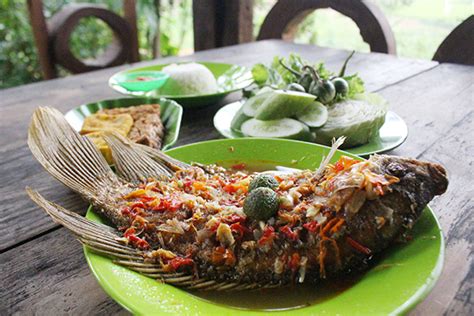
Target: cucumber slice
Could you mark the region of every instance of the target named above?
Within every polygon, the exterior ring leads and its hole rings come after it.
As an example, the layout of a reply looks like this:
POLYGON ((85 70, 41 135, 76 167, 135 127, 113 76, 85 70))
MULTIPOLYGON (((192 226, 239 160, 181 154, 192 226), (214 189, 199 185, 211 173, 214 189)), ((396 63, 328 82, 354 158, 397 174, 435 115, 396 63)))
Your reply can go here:
POLYGON ((300 113, 296 115, 297 119, 310 127, 316 128, 324 125, 328 119, 328 111, 326 107, 322 103, 315 101, 308 106, 305 111, 300 113))
POLYGON ((274 93, 274 90, 270 88, 266 88, 261 89, 256 95, 248 99, 244 104, 242 108, 243 108, 243 113, 248 116, 253 117, 255 116, 258 109, 263 103, 266 99, 270 97, 270 95, 274 93))
POLYGON ((255 118, 262 120, 275 120, 294 116, 298 113, 305 111, 306 107, 313 102, 316 98, 315 96, 310 94, 301 92, 284 90, 276 90, 259 106, 255 114, 255 118))
POLYGON ((313 141, 315 137, 313 133, 311 133, 308 127, 302 123, 294 119, 284 118, 285 119, 263 121, 256 119, 251 119, 244 122, 241 127, 242 133, 247 136, 255 137, 276 138, 285 138, 302 140, 309 141, 313 141))
POLYGON ((248 120, 252 117, 245 114, 243 108, 243 106, 241 106, 234 116, 231 122, 231 129, 238 132, 241 132, 241 126, 244 122, 248 120))

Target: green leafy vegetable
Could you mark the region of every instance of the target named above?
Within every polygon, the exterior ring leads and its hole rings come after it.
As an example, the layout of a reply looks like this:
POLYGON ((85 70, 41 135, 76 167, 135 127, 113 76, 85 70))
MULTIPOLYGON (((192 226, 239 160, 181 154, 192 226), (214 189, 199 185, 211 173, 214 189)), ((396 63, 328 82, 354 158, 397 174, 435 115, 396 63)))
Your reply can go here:
POLYGON ((346 59, 339 72, 340 76, 326 68, 322 62, 313 64, 303 59, 298 54, 290 54, 288 58, 284 58, 276 56, 269 66, 260 63, 255 65, 252 69, 252 74, 255 84, 252 90, 245 91, 245 96, 250 96, 254 95, 256 90, 265 86, 270 86, 276 89, 286 89, 291 88, 296 84, 300 85, 308 92, 317 96, 319 101, 326 105, 331 105, 335 103, 350 99, 357 95, 365 92, 363 81, 359 78, 357 74, 348 75, 344 75, 347 64, 354 53, 353 51, 346 59), (331 85, 333 80, 341 76, 340 82, 343 78, 347 83, 347 86, 337 89, 334 97, 332 89, 321 91, 324 85, 331 85))

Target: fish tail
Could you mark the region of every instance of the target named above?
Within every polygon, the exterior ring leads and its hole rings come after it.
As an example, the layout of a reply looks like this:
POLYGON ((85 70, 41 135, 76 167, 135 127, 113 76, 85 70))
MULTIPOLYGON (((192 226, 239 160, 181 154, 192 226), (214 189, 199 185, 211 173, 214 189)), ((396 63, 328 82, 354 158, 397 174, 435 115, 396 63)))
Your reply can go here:
POLYGON ((33 155, 48 172, 58 180, 87 199, 95 202, 105 188, 120 185, 120 180, 113 172, 104 158, 92 142, 86 137, 82 136, 72 128, 61 113, 55 109, 48 107, 40 107, 34 112, 28 133, 28 145, 33 155))
POLYGON ((154 177, 168 178, 177 170, 188 167, 187 165, 171 158, 159 151, 148 147, 131 142, 117 133, 109 132, 104 135, 105 140, 111 149, 114 163, 118 174, 123 178, 129 181, 142 181, 147 178, 154 177))

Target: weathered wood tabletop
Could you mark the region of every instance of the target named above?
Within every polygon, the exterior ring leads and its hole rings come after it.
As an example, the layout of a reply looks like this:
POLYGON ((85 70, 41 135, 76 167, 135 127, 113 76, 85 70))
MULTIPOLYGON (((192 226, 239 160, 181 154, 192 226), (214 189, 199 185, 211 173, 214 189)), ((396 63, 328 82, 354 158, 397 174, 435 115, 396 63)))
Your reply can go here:
MULTIPOLYGON (((2 201, 0 209, 0 269, 1 273, 0 296, 0 315, 19 313, 48 315, 65 314, 127 314, 121 307, 105 294, 87 267, 80 245, 66 230, 56 224, 26 196, 24 189, 27 185, 37 189, 48 198, 81 213, 85 213, 86 205, 80 198, 46 173, 31 155, 26 143, 27 129, 32 112, 36 107, 44 105, 54 106, 64 112, 78 105, 121 96, 107 86, 107 80, 114 72, 131 66, 124 66, 110 69, 22 86, 0 91, 0 174, 2 182, 0 193, 2 201)), ((349 65, 348 72, 359 72, 364 79, 368 90, 380 92, 390 103, 391 108, 405 120, 409 128, 409 136, 406 142, 390 153, 442 163, 449 171, 450 187, 444 195, 435 199, 431 204, 441 223, 446 243, 446 257, 442 275, 431 294, 410 313, 414 315, 473 315, 473 298, 474 270, 473 266, 474 182, 474 108, 473 95, 474 67, 400 58, 390 55, 357 53, 349 65)), ((167 58, 138 65, 191 60, 226 62, 249 66, 257 62, 270 62, 274 55, 285 55, 295 52, 310 60, 324 60, 330 69, 338 69, 348 52, 339 50, 275 41, 264 41, 200 52, 190 56, 167 58)), ((220 137, 212 125, 212 118, 220 104, 203 109, 185 111, 178 145, 220 137)), ((237 99, 239 94, 228 96, 223 103, 237 99)))

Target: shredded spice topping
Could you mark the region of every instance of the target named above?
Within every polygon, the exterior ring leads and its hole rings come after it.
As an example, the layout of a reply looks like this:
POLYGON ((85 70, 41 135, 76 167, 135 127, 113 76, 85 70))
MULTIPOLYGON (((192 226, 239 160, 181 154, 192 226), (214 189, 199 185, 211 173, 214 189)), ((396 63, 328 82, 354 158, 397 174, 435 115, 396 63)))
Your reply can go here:
MULTIPOLYGON (((267 264, 275 274, 291 273, 299 276, 298 282, 303 282, 306 265, 310 262, 319 266, 320 273, 324 277, 327 264, 341 265, 340 250, 342 244, 335 241, 338 237, 356 253, 369 256, 372 251, 352 238, 346 228, 349 214, 357 213, 366 199, 374 199, 390 191, 390 185, 399 181, 396 177, 385 175, 378 166, 369 161, 359 161, 343 155, 335 164, 328 165, 321 179, 314 180, 314 172, 306 171, 274 176, 278 184, 275 191, 278 196, 279 206, 277 214, 265 222, 252 220, 243 211, 243 204, 249 190, 249 183, 255 175, 244 171, 245 165, 238 165, 230 171, 216 166, 197 166, 176 172, 167 182, 150 179, 123 195, 121 214, 129 220, 129 226, 121 228, 123 235, 121 241, 147 251, 147 260, 161 263, 165 271, 176 271, 182 269, 193 269, 201 263, 209 263, 220 269, 234 269, 240 271, 261 264, 267 264), (259 254, 266 254, 267 262, 259 263, 259 254), (314 245, 317 251, 311 251, 311 246, 302 251, 302 245, 314 245)), ((383 217, 376 222, 383 224, 383 217)))

